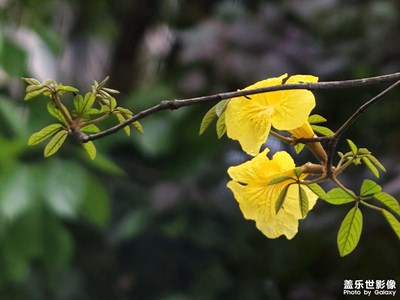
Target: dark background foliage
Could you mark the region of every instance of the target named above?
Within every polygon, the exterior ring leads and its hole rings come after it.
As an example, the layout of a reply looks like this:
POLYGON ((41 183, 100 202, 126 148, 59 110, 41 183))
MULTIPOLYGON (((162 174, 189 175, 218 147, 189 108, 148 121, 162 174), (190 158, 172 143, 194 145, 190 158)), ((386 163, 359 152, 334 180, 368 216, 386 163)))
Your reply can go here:
MULTIPOLYGON (((348 257, 340 258, 336 246, 336 234, 341 221, 349 207, 333 207, 320 201, 306 219, 300 223, 300 232, 291 242, 283 238, 268 241, 255 227, 253 223, 244 219, 232 195, 226 187, 228 166, 244 161, 238 145, 226 138, 219 141, 211 128, 202 137, 197 135, 202 116, 210 107, 205 105, 158 113, 143 120, 145 135, 135 133, 129 138, 120 132, 96 142, 99 152, 96 161, 90 161, 72 138, 56 156, 48 159, 42 157, 43 146, 27 147, 26 142, 30 134, 51 122, 45 110, 45 99, 36 99, 28 104, 23 103, 24 86, 19 77, 51 78, 87 91, 94 79, 99 80, 111 74, 110 86, 121 90, 120 103, 136 112, 166 99, 191 97, 238 89, 265 78, 284 74, 314 74, 322 81, 358 78, 395 72, 400 69, 400 6, 398 1, 342 1, 336 0, 262 1, 90 0, 86 1, 6 0, 0 2, 0 293, 2 299, 262 299, 342 299, 343 279, 395 279, 399 284, 399 241, 380 214, 364 211, 365 227, 358 248, 348 257)), ((387 172, 379 180, 385 191, 400 196, 399 133, 400 92, 396 91, 367 113, 345 135, 358 145, 369 148, 387 166, 387 172)), ((314 111, 328 118, 328 126, 334 130, 359 106, 383 88, 379 86, 358 89, 317 92, 317 107, 314 111)), ((341 177, 348 186, 357 190, 363 178, 371 177, 364 167, 357 167, 341 177)), ((271 139, 268 143, 274 150, 287 147, 271 139)), ((344 140, 340 150, 347 151, 344 140)))

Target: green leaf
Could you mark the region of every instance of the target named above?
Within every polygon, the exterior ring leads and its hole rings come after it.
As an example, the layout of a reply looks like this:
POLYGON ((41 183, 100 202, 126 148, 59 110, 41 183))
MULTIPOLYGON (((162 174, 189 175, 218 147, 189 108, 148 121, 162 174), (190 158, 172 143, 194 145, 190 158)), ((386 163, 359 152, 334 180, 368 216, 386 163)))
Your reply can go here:
POLYGON ((341 188, 332 188, 324 197, 320 197, 324 200, 331 204, 335 205, 339 205, 349 203, 354 201, 355 199, 345 191, 341 188))
POLYGON ((118 94, 121 92, 119 91, 114 89, 108 88, 103 88, 101 89, 107 92, 107 93, 114 94, 118 94))
POLYGON ((302 170, 300 167, 298 168, 293 169, 293 172, 297 179, 299 179, 301 174, 302 174, 302 170))
POLYGON ((382 212, 384 216, 396 234, 399 239, 400 239, 400 224, 399 220, 398 220, 389 212, 385 210, 382 210, 382 212))
POLYGON ((101 104, 100 108, 100 112, 103 113, 108 113, 110 112, 109 101, 107 100, 102 99, 103 102, 107 104, 101 104))
MULTIPOLYGON (((106 76, 99 84, 98 82, 98 86, 102 87, 106 84, 109 79, 109 76, 106 76)), ((95 80, 95 85, 97 83, 95 80)))
POLYGON ((57 85, 57 82, 52 79, 47 79, 42 83, 44 87, 45 86, 53 86, 57 85))
POLYGON ((304 149, 305 145, 306 144, 301 143, 297 143, 299 144, 294 145, 294 148, 297 154, 298 154, 304 149))
POLYGON ((284 176, 278 176, 274 178, 267 183, 267 185, 272 185, 283 182, 289 180, 293 180, 293 178, 292 177, 283 175, 284 176))
POLYGON ((26 93, 34 92, 39 90, 43 89, 43 85, 39 83, 40 84, 32 85, 28 85, 26 88, 26 93))
POLYGON ((379 185, 375 182, 371 180, 367 179, 365 179, 362 184, 360 191, 361 196, 373 195, 373 194, 381 192, 382 190, 381 186, 379 185))
POLYGON ((95 159, 96 155, 96 148, 93 142, 91 141, 87 141, 89 142, 83 143, 83 146, 86 151, 89 155, 92 160, 95 159))
POLYGON ((331 136, 335 133, 332 130, 326 127, 317 125, 311 125, 311 126, 314 131, 315 132, 323 136, 331 136))
POLYGON ((25 95, 24 100, 27 101, 43 93, 48 90, 47 87, 45 87, 41 88, 41 89, 30 92, 25 95))
POLYGON ((215 108, 215 112, 218 117, 220 117, 225 111, 227 105, 230 100, 231 99, 225 99, 227 100, 223 100, 216 104, 215 108))
POLYGON ((341 258, 351 253, 356 247, 359 241, 361 235, 363 224, 363 216, 361 210, 357 207, 353 207, 347 214, 341 224, 337 237, 337 243, 339 251, 341 258))
POLYGON ((308 184, 307 187, 315 194, 320 198, 323 199, 326 197, 326 193, 319 184, 315 183, 311 184, 308 184))
POLYGON ((369 155, 371 152, 366 148, 359 148, 358 151, 358 155, 369 155))
POLYGON ((358 157, 353 160, 354 165, 356 165, 356 166, 361 164, 361 158, 358 157))
POLYGON ((92 124, 89 125, 81 128, 81 131, 87 133, 92 134, 99 133, 100 131, 100 130, 96 125, 92 124))
POLYGON ((91 92, 87 92, 89 93, 86 93, 84 98, 83 101, 82 105, 79 111, 83 114, 86 114, 91 110, 95 100, 95 95, 91 92))
POLYGON ((307 195, 305 191, 300 184, 298 185, 299 189, 299 202, 301 214, 303 218, 305 218, 309 210, 309 203, 307 195))
POLYGON ((117 107, 115 110, 119 112, 123 115, 125 119, 128 119, 132 117, 133 116, 133 112, 126 108, 121 107, 117 107))
POLYGON ((225 118, 225 112, 223 112, 220 116, 217 121, 216 127, 217 135, 219 139, 226 133, 225 118))
POLYGON ((346 152, 344 155, 342 152, 338 152, 339 156, 344 159, 349 160, 353 158, 354 158, 354 156, 352 152, 350 151, 351 152, 346 152))
POLYGON ((362 157, 361 159, 364 164, 365 164, 375 177, 379 178, 379 172, 378 170, 367 157, 362 157))
POLYGON ((76 88, 71 86, 65 86, 60 83, 61 84, 58 84, 56 91, 69 92, 73 93, 77 93, 80 91, 76 88))
POLYGON ((113 111, 117 106, 117 102, 115 98, 111 96, 109 97, 110 103, 110 111, 113 111))
MULTIPOLYGON (((109 105, 110 103, 110 99, 113 98, 111 95, 102 89, 98 89, 98 93, 97 95, 109 105)), ((111 109, 111 106, 110 107, 111 109)))
POLYGON ((142 134, 144 134, 144 131, 142 126, 140 122, 138 121, 136 121, 131 124, 142 134))
POLYGON ((288 189, 290 186, 290 184, 284 187, 280 193, 277 200, 276 199, 275 208, 275 213, 278 214, 280 210, 283 206, 287 193, 288 189))
POLYGON ((20 79, 24 80, 27 84, 32 85, 39 85, 41 84, 40 81, 34 78, 27 78, 23 77, 20 79))
POLYGON ((391 195, 384 192, 380 192, 373 195, 374 199, 375 199, 383 204, 392 210, 398 215, 400 216, 400 205, 398 201, 392 196, 391 195))
POLYGON ((95 91, 98 89, 99 85, 99 83, 95 80, 94 79, 94 84, 92 86, 92 90, 95 91))
POLYGON ((65 118, 61 112, 56 106, 53 102, 48 102, 47 107, 48 110, 50 114, 64 124, 64 125, 68 126, 68 124, 65 118))
MULTIPOLYGON (((119 113, 115 114, 115 115, 117 119, 120 124, 124 123, 126 121, 124 117, 119 113)), ((128 137, 129 135, 130 137, 130 128, 129 126, 125 126, 123 129, 128 137)))
POLYGON ((323 117, 322 116, 317 114, 312 114, 314 115, 309 116, 308 121, 310 124, 314 124, 323 123, 327 121, 327 119, 323 117))
POLYGON ((354 155, 357 155, 358 151, 358 149, 356 145, 349 139, 347 139, 347 141, 351 150, 354 155))
POLYGON ((212 108, 207 111, 207 112, 204 116, 201 122, 199 131, 199 135, 203 134, 208 127, 215 118, 216 117, 216 113, 215 110, 217 105, 214 105, 212 108))
POLYGON ((84 112, 85 116, 95 115, 102 114, 105 112, 95 108, 92 108, 90 109, 86 111, 85 110, 85 114, 84 112))
POLYGON ((84 101, 82 95, 76 95, 73 100, 74 107, 75 109, 78 113, 79 115, 82 111, 82 109, 84 101))
POLYGON ((45 140, 50 137, 63 127, 61 126, 63 125, 56 123, 58 124, 51 124, 43 128, 38 132, 31 135, 28 141, 28 145, 34 145, 39 143, 45 140))
POLYGON ((47 157, 48 157, 56 153, 60 148, 64 142, 68 134, 69 133, 65 130, 61 130, 55 135, 54 136, 46 146, 44 152, 44 156, 47 157))
POLYGON ((386 172, 386 170, 384 166, 380 163, 378 159, 371 154, 370 153, 367 157, 373 165, 379 169, 384 172, 386 172))

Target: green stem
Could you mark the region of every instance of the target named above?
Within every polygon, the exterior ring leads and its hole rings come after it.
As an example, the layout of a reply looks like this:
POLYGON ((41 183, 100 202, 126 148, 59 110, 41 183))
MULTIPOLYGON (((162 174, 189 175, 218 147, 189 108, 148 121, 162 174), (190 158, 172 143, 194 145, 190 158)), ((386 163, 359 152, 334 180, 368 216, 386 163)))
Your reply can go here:
POLYGON ((342 172, 353 163, 353 160, 348 160, 347 162, 343 163, 342 159, 338 164, 336 170, 334 172, 335 176, 339 175, 342 172))
POLYGON ((308 185, 309 184, 319 183, 327 180, 329 178, 326 175, 326 174, 322 175, 321 176, 311 180, 302 180, 301 183, 302 184, 308 185))
POLYGON ((96 124, 102 121, 107 119, 110 115, 112 113, 108 112, 107 113, 99 117, 86 122, 84 122, 80 124, 80 128, 81 128, 94 124, 96 124))
POLYGON ((69 125, 72 125, 74 121, 72 119, 68 113, 65 110, 58 93, 56 91, 52 90, 51 98, 52 98, 55 104, 58 109, 62 114, 69 125))
POLYGON ((359 202, 365 206, 377 211, 381 212, 385 209, 383 209, 374 205, 368 203, 362 200, 359 202))
POLYGON ((334 176, 332 176, 331 179, 334 183, 348 194, 356 200, 357 200, 358 197, 357 196, 353 191, 347 188, 334 176))

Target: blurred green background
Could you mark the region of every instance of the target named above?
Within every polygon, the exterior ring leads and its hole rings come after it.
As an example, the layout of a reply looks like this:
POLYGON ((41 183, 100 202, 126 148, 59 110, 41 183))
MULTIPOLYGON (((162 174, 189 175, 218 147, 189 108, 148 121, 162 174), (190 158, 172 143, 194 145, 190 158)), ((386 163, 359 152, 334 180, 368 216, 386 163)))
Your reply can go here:
MULTIPOLYGON (((340 259, 336 244, 336 235, 341 221, 349 207, 334 207, 320 201, 300 226, 300 232, 291 242, 283 238, 268 240, 255 227, 253 222, 245 220, 226 184, 228 180, 226 169, 245 160, 237 144, 225 138, 218 140, 213 129, 198 137, 199 123, 210 104, 157 113, 143 120, 144 136, 135 132, 128 138, 121 132, 95 142, 99 152, 96 161, 90 161, 77 142, 71 139, 55 157, 43 159, 43 145, 27 147, 28 136, 52 121, 46 112, 44 97, 23 103, 25 85, 19 77, 51 78, 87 92, 93 80, 111 76, 109 87, 121 90, 120 103, 136 112, 167 99, 191 97, 236 90, 262 79, 287 73, 317 75, 321 81, 350 79, 379 75, 400 71, 400 2, 395 0, 367 1, 311 0, 292 1, 110 0, 0 0, 0 299, 106 300, 111 299, 156 299, 175 300, 198 299, 342 299, 344 279, 394 279, 400 284, 400 244, 394 233, 380 214, 364 210, 365 225, 359 246, 350 256, 340 259)), ((400 198, 400 137, 399 133, 400 93, 398 89, 381 103, 363 115, 345 136, 361 147, 368 147, 385 165, 388 171, 379 180, 385 191, 400 198)), ((316 112, 326 117, 333 131, 361 104, 381 90, 383 86, 318 92, 316 112)), ((348 186, 357 190, 362 180, 371 176, 364 167, 357 167, 341 177, 348 186)), ((287 147, 272 139, 267 143, 275 150, 287 147)), ((346 151, 346 143, 342 142, 339 150, 346 151)))

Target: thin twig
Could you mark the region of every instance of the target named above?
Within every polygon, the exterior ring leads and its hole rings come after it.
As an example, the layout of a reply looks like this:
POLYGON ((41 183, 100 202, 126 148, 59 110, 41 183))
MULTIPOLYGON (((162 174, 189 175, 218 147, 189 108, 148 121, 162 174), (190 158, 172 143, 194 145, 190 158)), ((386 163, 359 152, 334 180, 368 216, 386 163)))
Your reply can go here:
POLYGON ((376 103, 383 99, 384 97, 385 96, 395 88, 400 85, 400 80, 398 80, 380 93, 368 101, 358 108, 356 112, 335 132, 334 136, 336 137, 340 137, 356 120, 361 114, 371 106, 376 103))
POLYGON ((369 100, 357 109, 347 120, 334 134, 329 143, 328 154, 327 168, 328 176, 331 176, 333 172, 332 168, 333 162, 333 157, 336 150, 336 147, 340 138, 345 131, 355 122, 358 117, 370 107, 375 104, 381 100, 390 92, 395 88, 400 85, 400 79, 380 93, 374 97, 369 100))
POLYGON ((307 83, 285 84, 249 90, 243 90, 232 92, 222 93, 206 96, 177 100, 162 100, 159 104, 138 113, 126 121, 99 133, 83 137, 81 142, 86 142, 91 140, 95 140, 112 134, 130 124, 159 111, 171 109, 172 110, 191 105, 208 102, 214 102, 226 99, 243 96, 275 91, 299 89, 314 90, 338 89, 353 88, 385 83, 400 80, 400 72, 391 74, 367 78, 352 80, 334 81, 311 83, 307 83))

